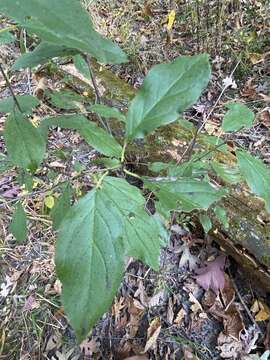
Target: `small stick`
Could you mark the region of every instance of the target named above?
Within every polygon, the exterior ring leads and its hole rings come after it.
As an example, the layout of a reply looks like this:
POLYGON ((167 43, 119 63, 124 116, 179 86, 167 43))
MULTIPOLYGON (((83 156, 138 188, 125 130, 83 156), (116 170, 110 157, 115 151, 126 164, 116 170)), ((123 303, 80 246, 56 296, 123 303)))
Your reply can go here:
POLYGON ((262 332, 260 328, 255 320, 252 315, 250 311, 244 301, 240 293, 232 276, 230 269, 228 269, 228 270, 232 284, 237 296, 239 299, 241 303, 249 318, 255 327, 259 334, 262 334, 262 332))
POLYGON ((23 113, 22 109, 16 97, 9 80, 4 71, 1 62, 0 64, 0 72, 1 72, 8 87, 11 93, 14 100, 14 102, 20 112, 23 113))

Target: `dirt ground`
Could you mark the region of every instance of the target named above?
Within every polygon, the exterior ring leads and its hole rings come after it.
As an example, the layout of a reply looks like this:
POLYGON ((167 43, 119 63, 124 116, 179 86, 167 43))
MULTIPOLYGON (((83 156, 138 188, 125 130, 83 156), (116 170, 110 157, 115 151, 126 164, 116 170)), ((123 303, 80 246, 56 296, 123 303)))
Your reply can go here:
MULTIPOLYGON (((160 271, 156 273, 139 262, 127 259, 125 276, 111 309, 100 319, 89 338, 79 346, 65 316, 60 300, 61 285, 54 275, 54 251, 55 237, 45 199, 52 194, 51 187, 70 178, 76 197, 91 189, 91 171, 96 171, 98 154, 88 146, 74 131, 60 130, 50 133, 48 150, 45 165, 35 176, 33 190, 24 202, 28 217, 28 241, 24 244, 17 244, 8 229, 16 200, 25 192, 23 173, 18 177, 13 167, 0 175, 0 359, 11 360, 46 359, 57 360, 102 359, 123 360, 135 355, 134 360, 157 359, 211 360, 218 359, 264 360, 268 358, 266 352, 270 347, 270 297, 259 284, 254 284, 237 263, 226 256, 225 273, 225 288, 217 295, 210 290, 206 291, 200 286, 192 263, 202 266, 218 260, 223 261, 223 250, 207 237, 191 216, 184 214, 175 217, 170 225, 171 237, 169 244, 162 252, 160 260, 160 271)), ((266 163, 270 163, 270 97, 270 5, 268 1, 247 0, 243 1, 194 0, 186 1, 136 0, 90 1, 84 0, 83 4, 90 11, 96 28, 102 33, 118 42, 129 56, 129 63, 107 67, 135 88, 140 86, 149 69, 155 64, 173 59, 177 56, 208 52, 211 58, 212 76, 209 86, 196 105, 185 116, 196 125, 204 113, 209 113, 220 96, 205 128, 206 133, 216 135, 224 112, 223 104, 232 99, 243 101, 257 114, 253 128, 239 133, 232 140, 263 159, 266 163), (220 95, 232 73, 233 84, 220 95), (168 30, 168 16, 174 17, 172 25, 168 30)), ((34 72, 24 71, 8 73, 15 94, 33 94, 38 86, 38 79, 34 72)), ((8 72, 13 62, 20 54, 20 43, 0 46, 1 63, 8 72)), ((33 112, 37 121, 42 117, 59 111, 45 102, 33 112)), ((46 87, 53 89, 65 87, 65 80, 57 78, 53 73, 46 75, 46 87)), ((6 116, 0 113, 0 152, 6 154, 2 133, 6 116)), ((0 76, 0 99, 10 95, 4 80, 0 76)), ((23 34, 27 50, 32 50, 33 41, 23 34)), ((3 17, 1 27, 7 26, 8 22, 3 17)), ((20 34, 14 31, 18 40, 20 34)))

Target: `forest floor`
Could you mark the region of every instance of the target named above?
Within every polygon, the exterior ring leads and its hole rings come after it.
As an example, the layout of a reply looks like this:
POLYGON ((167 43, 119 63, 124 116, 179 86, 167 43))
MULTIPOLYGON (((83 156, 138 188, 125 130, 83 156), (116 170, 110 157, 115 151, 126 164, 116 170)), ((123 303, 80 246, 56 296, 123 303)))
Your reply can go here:
MULTIPOLYGON (((162 250, 158 274, 137 261, 129 260, 126 265, 125 277, 111 308, 98 323, 90 336, 81 346, 77 346, 74 334, 66 319, 60 300, 61 286, 54 273, 54 254, 55 236, 49 215, 52 200, 56 195, 51 186, 71 178, 74 191, 78 197, 91 187, 90 173, 97 168, 97 152, 90 149, 76 133, 68 130, 59 130, 50 133, 48 155, 43 168, 35 175, 33 189, 24 201, 29 220, 28 242, 18 245, 8 230, 16 200, 27 190, 21 185, 26 179, 18 178, 14 169, 1 173, 0 182, 0 359, 12 360, 44 359, 59 360, 102 359, 123 360, 135 355, 134 360, 159 359, 209 360, 216 359, 265 360, 269 357, 265 351, 270 348, 270 300, 265 291, 252 281, 230 257, 226 261, 226 285, 220 296, 216 297, 209 291, 205 291, 199 286, 191 266, 192 261, 202 264, 220 257, 222 251, 214 241, 210 243, 208 237, 193 222, 191 217, 184 215, 175 218, 171 225, 171 239, 167 247, 162 250), (231 303, 235 304, 230 315, 224 310, 231 303), (186 243, 193 244, 187 248, 184 256, 183 250, 186 243)), ((211 58, 212 76, 209 86, 198 102, 185 116, 196 125, 207 114, 212 111, 204 130, 210 135, 218 135, 220 122, 224 112, 224 104, 232 99, 242 101, 257 114, 253 128, 236 134, 233 140, 270 164, 270 22, 268 1, 160 1, 105 0, 89 1, 84 0, 84 5, 91 12, 95 26, 102 33, 118 42, 128 55, 130 63, 108 67, 135 88, 140 86, 149 69, 155 64, 173 59, 177 56, 208 52, 211 58)), ((41 79, 37 74, 25 70, 9 73, 11 84, 16 94, 35 94, 43 81, 46 88, 55 89, 66 87, 65 79, 59 79, 53 73, 41 79)), ((0 46, 1 62, 7 72, 20 53, 20 42, 0 46)), ((33 121, 38 121, 43 116, 61 111, 44 102, 35 112, 33 121)), ((0 153, 6 152, 2 134, 6 117, 4 113, 0 118, 0 153)), ((0 76, 0 99, 10 95, 4 80, 0 76)), ((32 48, 26 37, 23 33, 27 50, 32 48)))

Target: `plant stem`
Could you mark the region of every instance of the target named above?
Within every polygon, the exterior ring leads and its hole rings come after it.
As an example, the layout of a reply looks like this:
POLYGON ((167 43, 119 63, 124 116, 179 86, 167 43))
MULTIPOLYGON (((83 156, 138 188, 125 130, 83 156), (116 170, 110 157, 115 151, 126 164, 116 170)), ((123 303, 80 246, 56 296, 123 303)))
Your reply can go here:
POLYGON ((96 186, 96 188, 100 188, 103 180, 109 173, 109 171, 106 171, 100 178, 97 183, 96 186))
POLYGON ((7 86, 9 89, 14 100, 14 102, 20 112, 23 113, 22 109, 17 99, 13 90, 10 82, 7 76, 4 71, 1 62, 0 65, 0 71, 2 74, 7 85, 7 86))
MULTIPOLYGON (((97 104, 101 104, 102 103, 101 98, 96 80, 93 72, 92 69, 90 58, 86 55, 83 55, 88 66, 89 71, 91 80, 94 90, 96 97, 96 102, 97 104)), ((112 133, 111 129, 106 119, 97 114, 99 120, 104 128, 105 128, 111 135, 112 133)))
POLYGON ((125 152, 127 144, 127 140, 125 140, 124 143, 121 155, 121 163, 123 163, 125 158, 125 152))
POLYGON ((131 172, 126 169, 122 170, 128 175, 129 175, 138 179, 142 180, 142 178, 138 175, 131 172))

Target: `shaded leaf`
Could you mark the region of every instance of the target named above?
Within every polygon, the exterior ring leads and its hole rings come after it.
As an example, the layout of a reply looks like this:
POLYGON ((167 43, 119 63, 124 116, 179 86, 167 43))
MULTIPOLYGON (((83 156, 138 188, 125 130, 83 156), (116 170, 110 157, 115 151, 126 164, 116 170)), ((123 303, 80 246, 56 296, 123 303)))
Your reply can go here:
MULTIPOLYGON (((16 98, 19 104, 22 111, 27 114, 31 113, 33 108, 37 107, 39 105, 39 101, 36 97, 29 95, 17 95, 16 98)), ((14 100, 12 96, 11 96, 4 99, 0 100, 0 112, 9 113, 10 113, 15 110, 18 110, 15 104, 14 100)))
POLYGON ((9 158, 3 154, 0 154, 0 174, 6 171, 7 171, 13 167, 13 165, 9 158))
POLYGON ((22 242, 26 240, 27 234, 27 222, 26 215, 22 206, 20 202, 18 204, 12 218, 12 221, 9 228, 10 232, 11 232, 18 242, 22 242))
POLYGON ((1 29, 0 32, 0 45, 7 44, 15 41, 17 39, 13 36, 14 35, 5 29, 1 29))
POLYGON ((87 63, 83 57, 82 55, 78 54, 74 56, 73 57, 73 62, 76 68, 86 79, 91 80, 91 75, 89 69, 89 67, 87 63))
POLYGON ((266 209, 269 214, 270 212, 270 170, 261 160, 254 157, 246 151, 242 150, 237 150, 236 153, 237 159, 240 169, 240 171, 248 185, 253 193, 262 198, 265 202, 266 209))
POLYGON ((206 234, 211 230, 212 226, 212 222, 208 215, 206 214, 199 214, 199 218, 200 222, 203 227, 204 231, 206 234))
POLYGON ((71 90, 62 90, 60 91, 46 91, 46 96, 48 96, 48 100, 50 104, 58 108, 63 109, 69 110, 73 109, 77 109, 79 108, 79 104, 77 103, 82 103, 86 101, 86 98, 82 96, 71 90))
POLYGON ((222 129, 227 132, 232 131, 236 131, 242 128, 247 128, 251 127, 255 118, 255 116, 253 112, 245 105, 240 103, 230 103, 225 106, 229 109, 227 112, 224 116, 222 124, 222 129))
POLYGON ((14 164, 24 169, 29 169, 33 171, 37 168, 43 159, 45 153, 46 147, 46 143, 44 139, 41 135, 39 131, 33 126, 31 122, 20 113, 15 112, 10 114, 5 123, 4 133, 4 137, 9 157, 14 164))
POLYGON ((211 161, 211 165, 216 174, 224 181, 233 184, 238 183, 241 179, 239 168, 235 166, 233 167, 229 166, 225 164, 221 164, 221 163, 215 161, 211 161))
POLYGON ((53 227, 56 231, 58 229, 67 212, 68 212, 71 206, 71 200, 72 192, 71 188, 69 184, 67 184, 64 189, 62 194, 57 200, 51 212, 51 216, 53 221, 53 227))
POLYGON ((162 64, 154 66, 149 72, 145 78, 143 84, 138 93, 132 101, 128 112, 127 119, 126 134, 127 138, 131 139, 144 136, 158 127, 175 121, 183 111, 189 107, 196 101, 207 84, 210 77, 210 68, 207 54, 193 56, 183 56, 168 64, 162 64))
POLYGON ((108 118, 113 118, 118 120, 124 123, 126 122, 126 118, 124 114, 122 113, 117 109, 116 108, 101 104, 96 104, 90 107, 90 111, 91 111, 103 117, 108 118))
POLYGON ((77 53, 78 51, 74 49, 69 49, 62 45, 57 45, 43 41, 33 51, 23 54, 16 60, 12 67, 12 70, 17 70, 28 67, 31 68, 44 64, 50 60, 56 57, 62 57, 72 55, 77 53))
POLYGON ((91 55, 101 62, 108 63, 121 63, 127 60, 126 56, 120 48, 114 43, 98 34, 93 28, 92 22, 86 10, 83 9, 78 0, 63 0, 59 2, 52 0, 20 0, 16 1, 4 0, 0 0, 1 12, 17 21, 21 26, 25 28, 30 32, 34 33, 44 40, 55 44, 72 48, 91 55))
POLYGON ((223 225, 225 229, 227 229, 229 228, 229 224, 226 211, 224 208, 218 206, 213 209, 213 210, 215 214, 220 221, 223 225))
POLYGON ((71 129, 78 130, 80 134, 85 140, 88 144, 97 150, 101 153, 107 156, 112 156, 120 158, 122 150, 121 145, 115 140, 113 136, 109 135, 106 131, 99 127, 93 122, 90 121, 85 117, 81 115, 59 115, 61 116, 51 117, 47 118, 42 121, 39 128, 44 137, 47 133, 49 127, 58 127, 71 129))
POLYGON ((179 179, 154 181, 152 182, 146 180, 145 182, 148 188, 154 192, 162 206, 164 210, 170 211, 173 210, 180 210, 189 212, 195 209, 207 209, 210 205, 221 198, 226 193, 225 190, 215 188, 207 182, 194 179, 180 178, 179 179))

